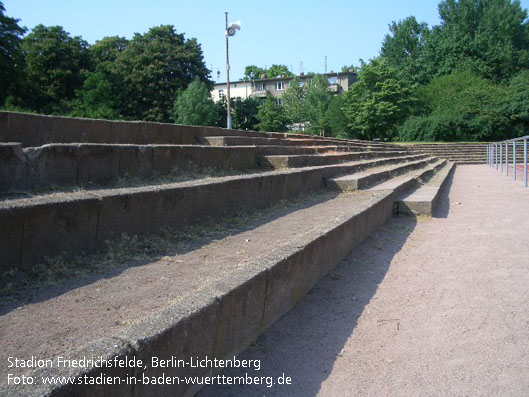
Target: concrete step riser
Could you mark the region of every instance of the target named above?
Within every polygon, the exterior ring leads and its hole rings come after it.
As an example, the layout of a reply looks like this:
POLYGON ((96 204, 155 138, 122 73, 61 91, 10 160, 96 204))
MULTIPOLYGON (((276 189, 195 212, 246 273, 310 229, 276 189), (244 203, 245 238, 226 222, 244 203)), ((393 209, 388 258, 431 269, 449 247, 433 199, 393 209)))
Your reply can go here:
POLYGON ((425 195, 424 199, 397 198, 395 207, 398 213, 410 215, 423 215, 432 216, 440 197, 441 190, 447 182, 451 173, 455 170, 455 166, 452 162, 438 172, 441 179, 438 183, 431 186, 425 185, 416 191, 419 192, 426 187, 430 193, 425 195))
POLYGON ((145 179, 173 174, 177 174, 182 171, 198 171, 206 169, 227 170, 247 170, 256 168, 257 151, 255 147, 203 147, 195 145, 180 146, 170 145, 145 145, 65 144, 55 144, 34 148, 22 149, 19 144, 0 144, 0 191, 40 189, 50 187, 95 185, 100 186, 107 186, 123 178, 140 178, 145 179))
POLYGON ((366 149, 365 148, 389 151, 394 150, 407 150, 397 147, 388 147, 367 142, 359 144, 355 143, 348 144, 347 142, 337 142, 328 140, 308 139, 307 138, 301 139, 268 138, 264 137, 238 137, 232 136, 228 137, 216 136, 203 136, 198 139, 198 142, 202 144, 214 146, 266 145, 268 146, 273 145, 296 146, 300 147, 309 146, 331 146, 336 148, 336 150, 353 150, 356 148, 366 149))
MULTIPOLYGON (((325 230, 316 230, 294 242, 285 245, 211 284, 173 303, 162 311, 128 327, 113 336, 99 339, 71 352, 69 358, 100 357, 111 360, 115 357, 133 357, 149 364, 153 356, 166 361, 174 357, 214 357, 220 359, 231 359, 245 349, 263 332, 286 313, 310 291, 319 280, 335 268, 352 250, 386 222, 391 216, 393 196, 389 191, 378 196, 363 208, 353 211, 325 226, 325 230)), ((10 386, 7 395, 28 395, 81 396, 126 396, 131 395, 190 396, 199 391, 200 387, 182 384, 158 385, 127 385, 95 386, 88 384, 78 386, 44 385, 10 386)), ((69 369, 68 376, 76 378, 86 376, 96 378, 101 375, 124 378, 130 377, 130 368, 123 367, 83 368, 69 369)), ((201 377, 211 375, 211 369, 198 366, 183 368, 175 365, 163 369, 165 377, 201 377)), ((149 366, 141 373, 150 379, 161 376, 160 369, 149 366)), ((54 369, 37 369, 30 373, 38 379, 43 375, 58 375, 54 369)))
POLYGON ((341 163, 339 162, 354 161, 364 159, 370 159, 387 156, 403 156, 407 154, 407 152, 356 152, 354 153, 347 153, 340 155, 302 156, 265 156, 258 161, 261 166, 264 167, 278 169, 295 168, 311 166, 320 166, 341 163))
MULTIPOLYGON (((258 157, 261 157, 271 155, 290 155, 313 154, 322 154, 330 152, 341 152, 345 153, 350 152, 355 152, 360 150, 373 151, 384 151, 378 148, 373 149, 370 147, 365 147, 357 148, 359 147, 336 146, 298 146, 276 145, 270 145, 266 146, 260 145, 255 147, 256 148, 258 157)), ((255 146, 245 146, 248 147, 253 147, 255 146)))
POLYGON ((400 167, 389 170, 379 172, 353 179, 341 179, 343 178, 330 179, 326 181, 327 188, 328 187, 335 190, 344 191, 352 191, 366 189, 394 177, 413 170, 421 168, 434 161, 437 160, 433 158, 426 158, 426 159, 408 164, 404 164, 400 167))
MULTIPOLYGON (((404 192, 415 188, 419 186, 421 182, 426 181, 430 179, 441 169, 446 166, 447 163, 445 159, 439 163, 432 168, 426 170, 415 177, 410 179, 401 185, 394 189, 394 196, 397 197, 401 196, 404 192)), ((394 206, 396 214, 398 212, 398 206, 394 206)))
POLYGON ((234 130, 228 130, 223 128, 200 126, 192 126, 147 122, 113 121, 51 116, 0 111, 0 142, 20 142, 23 147, 33 147, 53 143, 90 143, 146 145, 151 144, 195 144, 201 136, 225 136, 274 137, 283 138, 284 134, 234 130))
POLYGON ((243 146, 252 145, 274 145, 297 146, 339 146, 336 142, 305 139, 293 140, 295 139, 252 137, 231 137, 211 136, 199 137, 198 142, 204 144, 215 146, 232 146, 245 145, 243 146))
POLYGON ((130 235, 146 235, 165 227, 177 228, 244 208, 263 208, 279 201, 322 188, 324 179, 340 174, 359 171, 368 168, 403 161, 402 158, 387 158, 356 163, 244 176, 218 178, 211 181, 198 181, 141 188, 104 190, 69 195, 61 198, 43 198, 35 202, 30 199, 5 201, 0 203, 0 272, 15 268, 28 268, 48 257, 62 254, 70 256, 82 251, 89 252, 103 248, 107 242, 118 238, 124 233, 130 235))

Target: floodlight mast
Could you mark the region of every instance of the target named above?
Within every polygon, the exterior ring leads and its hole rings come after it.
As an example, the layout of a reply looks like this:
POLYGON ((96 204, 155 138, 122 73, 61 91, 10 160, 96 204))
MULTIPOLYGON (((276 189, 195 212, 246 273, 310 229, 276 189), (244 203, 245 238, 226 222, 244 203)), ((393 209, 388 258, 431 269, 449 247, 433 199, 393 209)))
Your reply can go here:
POLYGON ((227 129, 231 129, 232 127, 231 113, 230 104, 230 88, 229 73, 230 69, 229 62, 229 45, 228 22, 228 12, 225 12, 225 22, 226 28, 225 32, 226 40, 226 68, 227 96, 227 129))

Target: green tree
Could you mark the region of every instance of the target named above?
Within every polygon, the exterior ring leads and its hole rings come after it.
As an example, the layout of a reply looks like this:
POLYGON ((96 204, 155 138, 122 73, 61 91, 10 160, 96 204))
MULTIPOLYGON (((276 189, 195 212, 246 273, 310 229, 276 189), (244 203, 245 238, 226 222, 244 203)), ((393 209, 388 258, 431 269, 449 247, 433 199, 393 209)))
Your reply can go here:
POLYGON ((347 125, 347 121, 345 115, 343 111, 344 103, 344 96, 333 96, 328 106, 326 114, 328 128, 330 135, 335 137, 342 138, 349 138, 349 130, 347 125))
POLYGON ((165 122, 170 121, 170 113, 177 92, 184 89, 197 77, 209 87, 213 86, 208 78, 209 72, 204 63, 201 47, 195 39, 185 39, 184 34, 178 34, 170 24, 151 28, 146 34, 136 34, 117 58, 113 65, 112 72, 122 79, 122 90, 124 101, 122 108, 122 114, 128 118, 165 122))
POLYGON ((119 108, 119 96, 114 87, 108 79, 106 74, 102 72, 92 72, 87 74, 86 78, 81 89, 77 91, 76 98, 72 103, 72 116, 77 117, 85 117, 99 119, 116 119, 120 118, 118 110, 119 108))
POLYGON ((359 71, 358 80, 344 95, 344 104, 343 108, 347 121, 348 126, 352 132, 353 136, 364 139, 391 139, 397 134, 397 126, 405 120, 409 114, 414 101, 411 89, 407 82, 399 79, 397 71, 389 66, 384 59, 374 59, 368 64, 364 64, 359 71))
POLYGON ((231 108, 233 111, 233 126, 235 129, 248 130, 254 130, 258 122, 257 116, 258 112, 259 104, 259 100, 251 97, 245 99, 239 98, 232 99, 231 108))
POLYGON ((90 69, 91 65, 87 42, 78 37, 72 37, 59 26, 46 27, 38 24, 22 41, 22 47, 25 53, 26 61, 26 73, 28 83, 25 92, 24 101, 27 106, 40 112, 49 113, 66 113, 70 102, 75 96, 75 92, 83 85, 83 71, 90 69))
POLYGON ((185 90, 178 95, 174 103, 172 114, 172 118, 177 124, 198 125, 205 125, 214 126, 218 118, 218 108, 211 98, 209 87, 197 77, 185 90))
POLYGON ((510 78, 515 73, 529 66, 529 26, 527 22, 527 11, 522 9, 519 1, 497 0, 442 0, 439 5, 440 25, 433 28, 431 33, 425 43, 421 61, 424 66, 424 74, 431 77, 448 74, 463 67, 469 68, 478 75, 498 81, 510 78))
POLYGON ((278 64, 273 64, 267 71, 266 75, 267 74, 269 78, 274 78, 283 76, 288 77, 292 77, 293 75, 289 70, 287 66, 278 64))
POLYGON ((258 67, 254 65, 249 65, 245 67, 245 71, 244 75, 243 80, 257 80, 262 79, 263 74, 267 78, 275 78, 283 75, 286 77, 292 77, 293 75, 289 70, 287 66, 278 64, 273 64, 269 69, 258 67))
POLYGON ((298 77, 294 77, 285 91, 282 96, 284 111, 286 116, 290 123, 297 123, 305 121, 304 112, 305 93, 304 84, 300 81, 298 77))
POLYGON ((325 136, 325 134, 329 129, 327 114, 327 110, 332 97, 332 96, 328 89, 328 81, 325 75, 317 75, 307 81, 307 86, 303 112, 305 120, 308 122, 308 132, 325 136))
POLYGON ((495 140, 510 136, 509 119, 505 111, 505 103, 507 96, 506 88, 491 81, 478 76, 468 70, 463 70, 435 78, 427 85, 418 88, 416 94, 419 102, 423 105, 420 114, 404 123, 400 129, 399 133, 402 140, 447 141, 462 141, 495 140))
POLYGON ((89 49, 94 63, 98 70, 102 69, 107 72, 111 69, 109 65, 116 61, 127 48, 130 42, 126 38, 117 36, 111 36, 109 37, 105 37, 95 42, 89 49))
POLYGON ((24 59, 21 47, 21 39, 26 30, 25 28, 18 25, 19 20, 4 15, 5 9, 2 2, 0 2, 0 105, 3 104, 7 96, 15 91, 23 78, 21 73, 24 68, 24 59))
POLYGON ((410 81, 416 81, 419 76, 420 61, 425 42, 429 35, 429 29, 426 23, 419 23, 414 16, 412 16, 397 22, 392 22, 389 26, 390 34, 386 35, 383 41, 380 53, 387 61, 389 65, 396 69, 401 77, 410 81))
POLYGON ((510 83, 507 91, 506 112, 510 120, 512 134, 515 136, 529 135, 529 70, 524 70, 513 77, 510 83))
POLYGON ((83 117, 111 119, 121 118, 121 110, 126 99, 122 96, 123 79, 121 75, 115 72, 113 65, 127 47, 129 41, 122 37, 114 36, 112 37, 106 37, 98 41, 93 45, 89 47, 91 57, 94 71, 89 72, 85 72, 85 77, 83 85, 81 89, 77 91, 76 98, 72 103, 72 116, 83 117))
POLYGON ((288 121, 284 113, 284 110, 282 106, 277 104, 277 100, 272 97, 267 97, 260 106, 258 111, 257 118, 259 122, 257 127, 260 131, 279 132, 283 132, 287 130, 288 121))
POLYGON ((255 66, 256 65, 249 65, 245 67, 245 70, 243 80, 254 80, 261 79, 263 75, 267 75, 267 70, 263 68, 255 66))

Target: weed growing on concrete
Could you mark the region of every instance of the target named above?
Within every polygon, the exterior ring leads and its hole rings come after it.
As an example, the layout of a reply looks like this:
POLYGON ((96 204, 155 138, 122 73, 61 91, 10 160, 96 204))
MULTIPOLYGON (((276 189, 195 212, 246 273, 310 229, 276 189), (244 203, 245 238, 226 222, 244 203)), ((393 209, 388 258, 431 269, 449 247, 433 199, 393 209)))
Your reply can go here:
POLYGON ((113 241, 107 241, 105 249, 98 253, 90 255, 82 254, 71 258, 56 256, 26 270, 11 270, 0 275, 0 306, 9 302, 25 300, 36 292, 51 287, 58 287, 86 282, 128 267, 137 266, 160 259, 166 256, 174 256, 191 251, 201 246, 245 230, 255 224, 270 221, 276 217, 299 208, 313 205, 326 199, 333 197, 335 193, 323 191, 318 193, 300 196, 293 200, 283 200, 270 207, 263 209, 242 209, 234 213, 177 229, 166 228, 147 236, 130 236, 125 234, 113 241))

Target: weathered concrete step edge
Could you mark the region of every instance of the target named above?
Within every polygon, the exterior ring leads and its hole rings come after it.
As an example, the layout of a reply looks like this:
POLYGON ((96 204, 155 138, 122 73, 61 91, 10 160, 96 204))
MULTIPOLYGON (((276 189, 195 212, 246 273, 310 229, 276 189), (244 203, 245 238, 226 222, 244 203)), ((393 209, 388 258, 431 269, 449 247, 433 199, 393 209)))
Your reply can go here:
POLYGON ((305 146, 331 146, 347 148, 360 148, 369 147, 387 150, 408 150, 406 148, 381 145, 374 142, 367 141, 363 143, 343 141, 335 141, 327 139, 323 139, 304 137, 298 137, 295 139, 291 137, 262 137, 228 136, 203 136, 198 138, 198 142, 202 144, 216 146, 260 145, 273 145, 296 146, 302 147, 305 146))
POLYGON ((433 162, 437 161, 437 157, 427 157, 418 160, 395 165, 388 169, 380 170, 375 170, 367 175, 359 175, 357 178, 354 174, 336 178, 330 178, 325 181, 327 187, 333 189, 343 191, 352 191, 366 189, 394 177, 415 169, 421 168, 433 162))
MULTIPOLYGON (((349 252, 383 224, 391 216, 394 197, 392 191, 380 191, 364 202, 363 207, 335 219, 330 219, 326 226, 303 235, 296 241, 282 246, 263 258, 172 304, 166 309, 133 325, 113 336, 96 340, 64 356, 76 358, 101 356, 106 359, 134 357, 150 364, 146 370, 119 368, 102 369, 104 376, 115 376, 124 379, 131 375, 153 377, 164 376, 175 377, 216 375, 213 370, 206 368, 150 368, 151 357, 168 360, 174 357, 188 361, 190 357, 231 358, 245 349, 264 331, 303 298, 318 281, 332 270, 349 252)), ((191 395, 199 391, 199 386, 174 385, 154 386, 120 384, 109 386, 54 386, 34 385, 5 387, 1 394, 7 397, 66 396, 92 397, 125 396, 168 396, 191 395)), ((99 376, 101 369, 58 369, 37 369, 31 374, 38 379, 42 376, 99 376)))
POLYGON ((203 144, 208 144, 214 146, 226 146, 249 145, 276 145, 299 146, 305 146, 324 145, 336 146, 341 145, 335 142, 309 139, 300 139, 292 140, 285 138, 252 137, 220 136, 204 136, 199 138, 199 142, 203 144))
POLYGON ((425 215, 432 216, 440 196, 440 192, 448 180, 450 175, 454 170, 456 166, 453 162, 448 162, 446 166, 438 172, 435 178, 439 178, 435 181, 429 181, 412 192, 396 199, 396 212, 411 215, 425 215))
POLYGON ((486 156, 486 152, 481 150, 477 151, 466 151, 468 150, 462 151, 457 150, 449 151, 445 151, 437 150, 439 151, 431 150, 409 150, 413 152, 429 153, 443 155, 449 155, 460 156, 464 155, 471 156, 486 156))
POLYGON ((406 151, 391 151, 387 152, 371 151, 359 151, 354 152, 335 154, 295 155, 272 155, 261 157, 258 161, 259 164, 264 167, 270 167, 276 169, 298 168, 300 167, 315 166, 335 164, 342 162, 388 156, 403 156, 410 153, 406 151))
POLYGON ((366 144, 364 143, 375 144, 380 146, 391 147, 401 147, 406 145, 401 145, 393 143, 382 142, 380 141, 353 139, 346 139, 330 137, 316 137, 313 135, 289 134, 288 133, 284 136, 293 139, 306 138, 319 139, 323 139, 327 141, 336 142, 344 142, 348 144, 366 144))
POLYGON ((411 152, 427 153, 441 157, 467 157, 482 158, 486 158, 486 154, 484 153, 475 153, 477 154, 471 153, 445 153, 441 152, 425 151, 413 151, 411 152))
POLYGON ((51 143, 104 143, 127 144, 195 144, 200 136, 228 135, 232 136, 279 137, 285 137, 283 133, 266 133, 251 131, 231 130, 215 127, 182 125, 137 121, 114 121, 43 115, 0 111, 0 142, 20 142, 24 147, 31 146, 39 146, 51 143))
POLYGON ((305 168, 229 177, 224 177, 155 186, 121 189, 113 189, 71 193, 57 197, 50 195, 28 199, 0 201, 0 272, 16 268, 27 268, 47 257, 58 255, 68 256, 81 252, 91 252, 103 248, 107 242, 118 238, 124 233, 131 235, 143 235, 152 233, 166 227, 177 228, 244 208, 263 208, 281 200, 293 198, 299 194, 322 188, 324 179, 331 176, 420 157, 415 155, 402 158, 386 158, 326 166, 305 168))
MULTIPOLYGON (((442 159, 424 168, 420 169, 418 173, 415 169, 415 171, 411 171, 409 174, 414 174, 406 177, 407 174, 402 175, 402 180, 397 184, 390 189, 393 190, 395 197, 399 197, 407 191, 411 190, 430 179, 441 169, 447 164, 447 159, 442 159)), ((389 190, 389 187, 384 187, 384 183, 378 184, 366 190, 372 191, 383 190, 389 190)))
POLYGON ((165 176, 175 172, 205 170, 210 169, 243 171, 257 168, 258 149, 254 146, 220 147, 192 145, 128 145, 106 144, 51 144, 33 148, 22 149, 21 144, 0 144, 0 191, 37 189, 53 186, 81 186, 91 184, 106 186, 111 184, 120 178, 148 178, 165 176))

